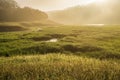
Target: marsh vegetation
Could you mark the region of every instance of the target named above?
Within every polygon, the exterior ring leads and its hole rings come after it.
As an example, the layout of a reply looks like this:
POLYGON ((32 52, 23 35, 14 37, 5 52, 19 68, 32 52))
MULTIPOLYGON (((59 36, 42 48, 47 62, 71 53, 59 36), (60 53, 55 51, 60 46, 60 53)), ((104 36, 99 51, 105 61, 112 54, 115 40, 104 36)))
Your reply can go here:
POLYGON ((24 3, 30 3, 28 8, 26 5, 21 6, 17 4, 23 4, 22 0, 0 0, 0 80, 120 80, 120 22, 120 17, 119 15, 120 11, 119 4, 119 0, 81 0, 73 0, 69 1, 65 0, 52 0, 49 2, 51 0, 35 0, 25 1, 24 3), (84 1, 88 4, 79 6, 69 8, 62 10, 52 11, 48 11, 44 12, 39 9, 42 8, 46 8, 51 9, 51 7, 58 8, 72 5, 77 4, 82 2, 80 1, 84 1), (64 1, 66 1, 67 4, 64 4, 64 1), (91 5, 88 1, 92 2, 91 5), (96 1, 98 3, 92 3, 96 1), (60 4, 62 5, 57 5, 56 4, 60 4), (37 9, 34 7, 37 6, 37 9), (51 4, 55 4, 55 5, 51 5, 51 4))
POLYGON ((107 25, 103 27, 81 26, 49 26, 39 27, 43 29, 41 30, 43 31, 35 31, 35 27, 30 28, 25 26, 23 27, 27 29, 23 31, 11 31, 13 32, 4 31, 0 32, 0 72, 0 79, 3 80, 32 80, 30 79, 37 80, 43 80, 41 79, 48 80, 65 80, 63 79, 70 80, 80 80, 78 79, 85 80, 119 80, 120 78, 120 48, 120 27, 118 26, 113 26, 107 25), (57 39, 57 41, 55 42, 47 41, 52 39, 57 39))

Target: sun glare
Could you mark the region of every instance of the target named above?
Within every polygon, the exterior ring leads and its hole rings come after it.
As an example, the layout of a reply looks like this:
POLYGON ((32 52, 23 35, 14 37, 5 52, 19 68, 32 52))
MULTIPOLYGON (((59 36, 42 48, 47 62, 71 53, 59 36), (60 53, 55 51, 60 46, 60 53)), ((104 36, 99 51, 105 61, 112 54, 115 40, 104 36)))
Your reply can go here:
POLYGON ((95 3, 98 4, 105 3, 107 0, 86 0, 82 3, 85 4, 95 3))
POLYGON ((102 4, 106 2, 108 0, 94 0, 96 4, 102 4))

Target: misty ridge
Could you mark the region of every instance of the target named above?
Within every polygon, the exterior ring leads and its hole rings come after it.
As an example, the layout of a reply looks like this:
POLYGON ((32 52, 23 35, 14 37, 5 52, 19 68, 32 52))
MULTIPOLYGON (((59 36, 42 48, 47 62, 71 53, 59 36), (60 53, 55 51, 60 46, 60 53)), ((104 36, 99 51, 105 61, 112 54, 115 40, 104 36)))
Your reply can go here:
POLYGON ((44 12, 39 10, 28 7, 24 7, 24 8, 19 7, 18 3, 16 1, 12 0, 0 0, 0 21, 3 22, 7 22, 5 21, 9 22, 24 21, 37 21, 44 20, 48 19, 48 15, 44 12))
POLYGON ((48 12, 49 18, 50 19, 57 22, 64 24, 74 25, 87 24, 120 24, 120 0, 106 0, 106 2, 104 3, 96 4, 98 3, 93 3, 86 5, 81 5, 75 6, 62 10, 52 11, 48 12))
MULTIPOLYGON (((22 21, 26 21, 30 22, 34 21, 38 21, 51 20, 51 22, 56 22, 62 24, 76 25, 85 24, 120 24, 120 4, 119 6, 120 2, 119 0, 104 0, 107 2, 103 3, 93 3, 85 5, 81 5, 70 7, 66 9, 62 10, 58 10, 54 11, 44 12, 40 10, 31 8, 32 7, 26 7, 21 8, 16 1, 12 0, 0 0, 0 21, 2 22, 6 22, 22 21)), ((50 21, 46 22, 47 23, 50 21)))

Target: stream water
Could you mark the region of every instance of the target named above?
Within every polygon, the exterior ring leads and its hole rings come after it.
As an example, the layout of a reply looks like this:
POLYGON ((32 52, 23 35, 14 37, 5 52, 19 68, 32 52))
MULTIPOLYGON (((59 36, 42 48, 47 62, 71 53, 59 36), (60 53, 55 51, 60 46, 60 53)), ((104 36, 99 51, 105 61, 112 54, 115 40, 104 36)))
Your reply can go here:
POLYGON ((57 42, 59 40, 55 38, 52 39, 45 41, 48 42, 57 42))

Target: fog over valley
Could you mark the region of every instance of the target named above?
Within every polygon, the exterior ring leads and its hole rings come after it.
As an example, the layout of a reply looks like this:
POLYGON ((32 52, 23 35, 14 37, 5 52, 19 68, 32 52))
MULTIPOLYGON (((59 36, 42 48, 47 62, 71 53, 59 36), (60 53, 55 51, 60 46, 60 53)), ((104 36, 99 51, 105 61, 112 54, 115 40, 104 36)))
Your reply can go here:
POLYGON ((106 2, 98 3, 93 3, 86 5, 82 5, 84 6, 79 5, 68 8, 67 8, 63 10, 52 11, 48 12, 49 18, 50 19, 54 21, 55 21, 65 24, 70 24, 74 25, 83 24, 120 24, 120 1, 118 0, 107 0, 106 2))

